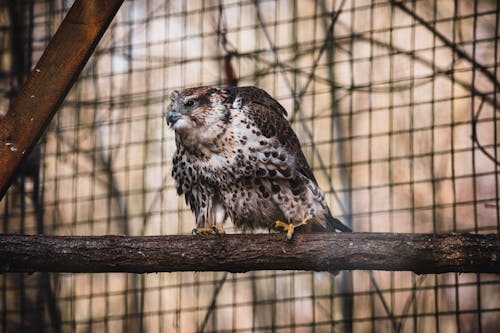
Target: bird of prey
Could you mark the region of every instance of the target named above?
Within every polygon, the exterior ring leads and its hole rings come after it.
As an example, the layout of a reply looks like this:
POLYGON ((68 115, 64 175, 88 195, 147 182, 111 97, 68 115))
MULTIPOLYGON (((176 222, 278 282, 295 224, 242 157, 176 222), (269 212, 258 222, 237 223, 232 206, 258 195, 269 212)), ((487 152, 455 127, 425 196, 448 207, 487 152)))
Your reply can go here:
POLYGON ((304 156, 298 139, 286 117, 287 111, 265 91, 256 87, 210 87, 206 86, 173 91, 166 118, 168 124, 175 131, 176 151, 174 155, 172 175, 175 180, 178 194, 184 196, 196 218, 196 227, 192 232, 223 232, 222 225, 227 218, 231 219, 236 227, 243 230, 258 228, 284 228, 287 240, 291 239, 295 228, 311 231, 351 231, 348 227, 332 216, 324 196, 304 156))

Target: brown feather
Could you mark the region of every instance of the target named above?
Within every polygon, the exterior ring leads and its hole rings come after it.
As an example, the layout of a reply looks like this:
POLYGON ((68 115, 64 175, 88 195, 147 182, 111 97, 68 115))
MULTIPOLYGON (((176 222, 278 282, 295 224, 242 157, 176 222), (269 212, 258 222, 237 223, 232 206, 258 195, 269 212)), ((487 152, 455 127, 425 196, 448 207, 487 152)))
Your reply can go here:
POLYGON ((227 89, 234 97, 241 96, 243 99, 242 109, 267 138, 275 138, 295 157, 297 165, 297 170, 316 184, 316 179, 304 155, 297 137, 290 124, 286 118, 287 112, 281 104, 271 97, 268 93, 261 89, 254 87, 232 87, 227 89))

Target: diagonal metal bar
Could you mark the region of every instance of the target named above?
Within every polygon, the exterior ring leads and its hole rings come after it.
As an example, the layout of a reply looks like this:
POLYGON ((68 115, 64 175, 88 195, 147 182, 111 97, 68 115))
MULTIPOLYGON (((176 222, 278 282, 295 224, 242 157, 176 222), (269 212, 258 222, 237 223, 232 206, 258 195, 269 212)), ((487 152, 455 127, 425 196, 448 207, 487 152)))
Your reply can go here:
POLYGON ((76 0, 50 42, 42 56, 19 93, 14 100, 7 114, 0 122, 0 200, 14 179, 17 171, 24 160, 29 154, 43 133, 67 94, 124 0, 76 0))

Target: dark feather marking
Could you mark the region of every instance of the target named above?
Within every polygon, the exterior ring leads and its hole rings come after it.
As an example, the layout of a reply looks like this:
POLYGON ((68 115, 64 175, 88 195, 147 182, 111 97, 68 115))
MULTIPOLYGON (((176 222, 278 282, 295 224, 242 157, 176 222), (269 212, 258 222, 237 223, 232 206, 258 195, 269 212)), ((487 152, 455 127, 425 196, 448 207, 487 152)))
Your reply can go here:
MULTIPOLYGON (((232 95, 241 97, 243 101, 242 105, 242 109, 264 136, 271 139, 275 138, 287 149, 290 154, 294 156, 298 171, 311 180, 316 184, 318 184, 313 174, 301 149, 300 143, 291 126, 285 117, 287 114, 286 110, 264 90, 254 87, 231 87, 223 89, 232 95)), ((287 156, 283 155, 279 157, 282 161, 287 156)))
POLYGON ((229 124, 231 120, 231 114, 229 109, 226 109, 224 113, 224 117, 223 120, 225 124, 229 124))

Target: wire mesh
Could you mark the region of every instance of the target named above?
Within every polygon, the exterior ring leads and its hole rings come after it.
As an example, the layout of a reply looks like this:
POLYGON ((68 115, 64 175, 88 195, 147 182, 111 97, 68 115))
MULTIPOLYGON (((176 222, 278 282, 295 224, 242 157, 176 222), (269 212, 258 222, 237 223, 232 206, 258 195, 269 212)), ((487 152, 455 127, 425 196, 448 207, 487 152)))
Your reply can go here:
MULTIPOLYGON (((325 1, 170 1, 147 0, 125 2, 18 178, 0 204, 1 233, 65 235, 125 234, 130 235, 186 234, 194 227, 194 217, 177 194, 170 173, 175 140, 163 121, 170 91, 190 86, 236 84, 261 86, 283 104, 335 215, 357 231, 498 233, 500 229, 498 135, 499 10, 497 1, 377 0, 325 1)), ((500 324, 500 279, 488 274, 450 274, 418 276, 408 272, 343 272, 336 278, 327 273, 265 271, 242 274, 215 273, 103 274, 9 274, 1 276, 0 331, 107 332, 267 332, 335 332, 493 332, 500 324)), ((60 0, 23 0, 0 3, 0 109, 5 111, 73 2, 60 0)), ((238 232, 229 226, 225 231, 238 232)))

